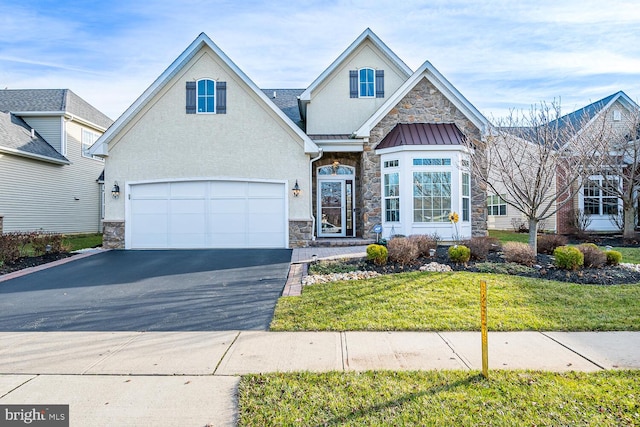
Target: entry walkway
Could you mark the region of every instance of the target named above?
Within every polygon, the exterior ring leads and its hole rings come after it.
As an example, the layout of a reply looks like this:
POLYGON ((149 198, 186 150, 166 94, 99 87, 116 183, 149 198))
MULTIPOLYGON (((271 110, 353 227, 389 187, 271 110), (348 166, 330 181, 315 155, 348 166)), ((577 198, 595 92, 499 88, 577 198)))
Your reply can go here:
MULTIPOLYGON (((237 418, 237 390, 241 374, 302 371, 421 370, 443 369, 481 370, 480 332, 296 332, 221 331, 215 332, 93 332, 0 333, 0 404, 70 404, 72 425, 233 426, 237 418)), ((489 369, 526 369, 556 371, 597 371, 605 369, 640 369, 640 332, 489 332, 489 369)))

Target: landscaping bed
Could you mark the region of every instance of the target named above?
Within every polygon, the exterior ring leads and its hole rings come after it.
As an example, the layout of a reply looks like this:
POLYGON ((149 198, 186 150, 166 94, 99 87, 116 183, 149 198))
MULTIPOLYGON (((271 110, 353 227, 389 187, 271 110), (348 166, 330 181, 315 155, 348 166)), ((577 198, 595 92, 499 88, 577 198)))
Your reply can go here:
MULTIPOLYGON (((597 268, 581 268, 577 270, 568 270, 559 268, 554 265, 552 256, 543 254, 537 254, 537 263, 531 267, 506 262, 502 253, 498 251, 490 251, 485 260, 471 260, 466 263, 454 263, 450 261, 448 254, 449 246, 439 245, 433 257, 420 257, 411 263, 402 264, 389 260, 385 265, 378 265, 373 262, 362 259, 357 259, 333 261, 336 269, 343 270, 375 271, 380 274, 391 274, 418 271, 424 266, 431 263, 448 266, 454 271, 462 271, 480 273, 496 273, 582 284, 608 285, 640 283, 640 269, 634 265, 604 266, 597 268)), ((311 266, 311 271, 315 270, 311 266)))
POLYGON ((72 256, 72 253, 64 252, 59 253, 55 253, 39 256, 29 256, 20 258, 14 262, 4 264, 0 265, 0 275, 11 273, 20 270, 45 264, 72 256))

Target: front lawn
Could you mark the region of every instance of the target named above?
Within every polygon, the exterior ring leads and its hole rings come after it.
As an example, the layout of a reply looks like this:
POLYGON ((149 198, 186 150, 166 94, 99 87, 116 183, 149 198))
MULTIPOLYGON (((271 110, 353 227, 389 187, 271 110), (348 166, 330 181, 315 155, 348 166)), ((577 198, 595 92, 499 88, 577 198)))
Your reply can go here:
POLYGON ((571 425, 628 426, 640 424, 640 371, 605 371, 594 373, 554 373, 523 371, 489 371, 490 381, 473 372, 450 371, 382 372, 283 373, 242 376, 239 387, 239 426, 246 426, 334 426, 423 425, 446 426, 497 425, 550 426, 571 425))
POLYGON ((64 243, 70 247, 69 251, 74 251, 87 248, 93 248, 102 245, 102 233, 95 233, 91 234, 66 235, 64 239, 64 243))
POLYGON ((337 331, 352 330, 459 331, 480 331, 479 282, 485 279, 488 289, 488 326, 491 331, 541 330, 550 331, 591 331, 640 330, 640 284, 606 286, 573 284, 517 276, 463 272, 445 273, 428 273, 415 272, 385 275, 374 279, 336 282, 305 286, 300 297, 283 297, 279 299, 271 325, 271 331, 327 330, 337 331))
POLYGON ((496 238, 503 244, 510 241, 524 243, 528 243, 528 239, 529 237, 528 233, 519 233, 511 231, 501 230, 488 230, 488 235, 491 237, 496 238))

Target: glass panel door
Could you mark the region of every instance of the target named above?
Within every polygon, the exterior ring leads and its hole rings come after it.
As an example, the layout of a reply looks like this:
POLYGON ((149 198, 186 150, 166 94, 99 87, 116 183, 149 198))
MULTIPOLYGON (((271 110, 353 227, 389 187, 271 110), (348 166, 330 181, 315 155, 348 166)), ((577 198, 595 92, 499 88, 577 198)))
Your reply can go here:
POLYGON ((321 221, 319 233, 320 236, 329 237, 333 236, 338 237, 346 236, 345 220, 344 197, 345 193, 344 188, 345 182, 341 180, 324 180, 320 182, 320 211, 321 221))

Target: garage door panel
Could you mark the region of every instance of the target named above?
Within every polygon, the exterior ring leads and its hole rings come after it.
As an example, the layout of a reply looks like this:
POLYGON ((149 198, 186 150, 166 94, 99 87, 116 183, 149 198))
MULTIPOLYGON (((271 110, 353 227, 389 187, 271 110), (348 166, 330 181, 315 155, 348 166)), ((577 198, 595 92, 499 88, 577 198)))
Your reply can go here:
POLYGON ((272 232, 282 233, 284 230, 284 221, 279 215, 273 214, 261 214, 256 213, 248 215, 247 230, 249 233, 272 232))
POLYGON ((232 232, 237 233, 246 233, 246 223, 245 218, 234 213, 230 213, 228 214, 215 214, 210 216, 209 220, 209 224, 212 231, 214 233, 232 232))
POLYGON ((132 196, 138 198, 143 198, 150 197, 155 198, 160 197, 165 198, 169 196, 169 183, 163 183, 159 184, 156 183, 152 184, 139 184, 131 187, 132 196))
POLYGON ((127 247, 138 248, 215 248, 286 247, 287 222, 285 185, 281 183, 264 183, 233 181, 180 181, 182 182, 131 185, 131 190, 129 235, 131 240, 127 247))
POLYGON ((271 214, 272 213, 282 214, 282 206, 283 202, 282 199, 278 200, 274 199, 250 199, 247 201, 248 207, 248 211, 252 213, 254 212, 271 214))
POLYGON ((246 199, 237 199, 221 198, 219 199, 214 199, 209 202, 210 209, 208 210, 213 214, 244 214, 247 209, 247 203, 246 199))
POLYGON ((248 184, 247 195, 250 198, 276 198, 283 199, 283 185, 275 185, 272 183, 264 183, 252 182, 248 184))
POLYGON ((211 196, 215 198, 222 197, 227 197, 234 198, 240 196, 238 195, 244 196, 247 191, 247 182, 227 181, 212 181, 210 185, 211 196))
POLYGON ((203 199, 206 197, 207 189, 207 183, 199 181, 195 182, 181 182, 171 183, 170 188, 170 194, 171 198, 198 198, 203 199))
POLYGON ((168 200, 132 200, 131 204, 131 208, 135 215, 167 215, 169 206, 168 200))
POLYGON ((205 215, 206 204, 206 200, 190 200, 186 199, 184 200, 171 200, 169 204, 172 215, 177 214, 195 214, 203 216, 205 215))

